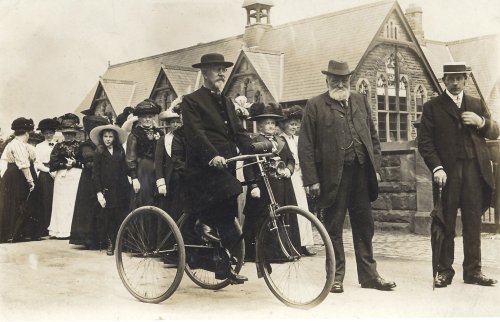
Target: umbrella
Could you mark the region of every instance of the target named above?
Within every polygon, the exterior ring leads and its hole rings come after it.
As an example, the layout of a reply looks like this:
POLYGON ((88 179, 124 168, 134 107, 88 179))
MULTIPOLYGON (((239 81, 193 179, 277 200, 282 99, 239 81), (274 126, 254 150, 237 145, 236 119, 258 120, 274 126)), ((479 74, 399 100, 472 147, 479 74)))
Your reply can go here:
POLYGON ((15 242, 18 234, 21 227, 21 225, 25 224, 28 220, 35 222, 37 220, 31 216, 31 210, 29 207, 29 203, 28 201, 30 197, 31 193, 31 191, 27 194, 26 200, 25 200, 20 204, 19 209, 19 214, 17 218, 15 223, 14 228, 11 239, 11 242, 15 242))
POLYGON ((441 252, 443 242, 445 235, 444 231, 445 229, 445 222, 443 212, 441 193, 441 187, 439 189, 438 197, 435 206, 430 215, 432 219, 431 224, 431 239, 432 257, 433 279, 433 291, 434 289, 434 281, 436 277, 438 269, 439 260, 441 252))

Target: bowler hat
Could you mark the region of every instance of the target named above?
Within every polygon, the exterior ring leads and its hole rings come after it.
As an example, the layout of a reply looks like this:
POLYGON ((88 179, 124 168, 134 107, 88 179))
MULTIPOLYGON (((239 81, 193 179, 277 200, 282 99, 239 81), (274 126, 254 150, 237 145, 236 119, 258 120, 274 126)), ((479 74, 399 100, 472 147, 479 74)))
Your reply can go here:
POLYGON ((100 143, 100 133, 105 130, 112 130, 116 132, 118 137, 114 138, 119 140, 120 144, 123 144, 127 139, 127 132, 121 128, 115 125, 107 124, 108 125, 104 125, 98 126, 92 129, 89 136, 93 143, 97 145, 100 143))
POLYGON ((227 68, 233 66, 232 62, 225 61, 225 59, 223 55, 218 53, 210 53, 202 56, 200 62, 192 65, 193 68, 200 68, 207 65, 214 65, 212 64, 222 65, 227 68))
POLYGON ((39 122, 37 130, 42 131, 47 130, 51 130, 55 131, 58 128, 59 124, 59 123, 56 118, 45 118, 47 119, 43 119, 39 122))
POLYGON ((34 128, 34 123, 32 119, 28 119, 23 117, 21 117, 14 120, 11 125, 11 129, 15 131, 17 130, 21 130, 32 131, 34 128))
POLYGON ((257 120, 265 118, 270 118, 279 120, 283 118, 283 115, 281 106, 274 103, 270 103, 267 105, 260 103, 255 103, 250 107, 249 114, 250 115, 249 120, 257 120))
POLYGON ((347 62, 338 61, 332 60, 330 60, 328 64, 328 70, 323 70, 322 73, 326 75, 348 76, 349 75, 353 73, 353 71, 350 71, 347 62))
POLYGON ((134 116, 149 115, 155 115, 159 114, 161 109, 159 105, 154 101, 150 99, 145 99, 145 100, 139 103, 135 108, 133 112, 134 116))
POLYGON ((465 62, 448 62, 450 63, 445 63, 443 66, 443 74, 466 74, 467 72, 467 67, 465 62))

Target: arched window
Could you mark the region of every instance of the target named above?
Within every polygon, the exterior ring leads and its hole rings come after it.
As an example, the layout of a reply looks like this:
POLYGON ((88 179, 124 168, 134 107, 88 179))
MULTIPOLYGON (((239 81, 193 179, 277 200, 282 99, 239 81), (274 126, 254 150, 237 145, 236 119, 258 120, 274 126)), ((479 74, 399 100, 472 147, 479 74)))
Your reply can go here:
POLYGON ((254 91, 252 81, 251 82, 250 78, 246 78, 243 83, 243 90, 244 96, 246 96, 248 100, 248 102, 252 102, 252 101, 254 98, 254 91))
POLYGON ((370 97, 369 92, 370 90, 368 80, 363 78, 358 80, 357 85, 356 87, 358 92, 363 94, 366 96, 370 97))
POLYGON ((396 57, 394 53, 387 57, 385 64, 385 73, 380 73, 377 78, 377 83, 376 87, 377 95, 377 109, 378 129, 379 137, 381 142, 407 141, 409 138, 409 103, 410 99, 409 90, 409 81, 407 75, 399 75, 396 70, 397 66, 396 57))
POLYGON ((259 90, 258 89, 255 93, 254 97, 254 101, 253 101, 254 103, 262 101, 261 100, 261 94, 259 90))

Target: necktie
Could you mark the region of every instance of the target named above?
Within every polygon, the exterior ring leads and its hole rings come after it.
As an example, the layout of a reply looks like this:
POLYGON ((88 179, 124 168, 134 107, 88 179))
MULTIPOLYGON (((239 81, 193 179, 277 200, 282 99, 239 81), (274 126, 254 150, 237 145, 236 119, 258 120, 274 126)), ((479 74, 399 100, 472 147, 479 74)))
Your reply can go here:
POLYGON ((456 98, 455 102, 458 108, 462 107, 461 106, 461 103, 460 96, 457 95, 456 98))

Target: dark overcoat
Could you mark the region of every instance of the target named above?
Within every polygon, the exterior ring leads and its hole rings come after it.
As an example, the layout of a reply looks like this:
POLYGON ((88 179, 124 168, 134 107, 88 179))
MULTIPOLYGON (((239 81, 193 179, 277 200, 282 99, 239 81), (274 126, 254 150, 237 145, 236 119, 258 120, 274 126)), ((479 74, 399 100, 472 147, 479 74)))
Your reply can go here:
POLYGON ((182 112, 186 143, 185 181, 183 183, 186 193, 185 210, 189 212, 198 212, 212 207, 220 202, 240 194, 242 190, 241 184, 235 177, 235 164, 230 164, 227 169, 219 169, 209 166, 209 162, 216 156, 221 156, 227 159, 237 155, 237 148, 244 153, 251 153, 251 140, 247 132, 241 125, 236 115, 234 105, 231 100, 223 95, 218 95, 203 87, 202 87, 196 91, 183 97, 181 108, 182 112))
MULTIPOLYGON (((459 137, 459 127, 464 125, 456 112, 457 106, 445 91, 442 94, 424 104, 420 127, 418 131, 418 149, 424 160, 431 172, 438 166, 442 166, 447 174, 452 173, 457 161, 456 141, 459 137)), ((480 100, 464 93, 462 101, 462 107, 467 111, 473 112, 485 119, 485 124, 480 130, 473 127, 468 127, 474 147, 482 176, 486 185, 487 191, 483 205, 484 211, 488 208, 491 201, 491 191, 494 187, 494 181, 493 177, 489 151, 487 147, 485 139, 497 139, 499 135, 499 128, 497 123, 493 120, 485 104, 480 100)))
MULTIPOLYGON (((317 207, 326 208, 331 206, 335 201, 342 175, 345 153, 343 149, 346 134, 341 124, 341 118, 346 117, 343 107, 329 96, 328 91, 307 101, 302 122, 298 145, 298 152, 302 171, 304 186, 320 183, 321 191, 317 207)), ((371 110, 366 97, 362 94, 351 91, 349 101, 351 108, 354 127, 367 151, 370 163, 369 186, 370 200, 375 201, 378 195, 378 184, 376 174, 379 170, 381 153, 379 139, 372 118, 371 110)))
POLYGON ((112 156, 106 147, 99 145, 94 156, 92 178, 96 192, 102 192, 106 200, 106 208, 124 208, 128 207, 130 191, 130 184, 127 177, 127 165, 125 159, 125 153, 121 145, 116 147, 115 145, 112 156))
MULTIPOLYGON (((266 216, 268 212, 270 202, 270 198, 267 192, 267 189, 264 183, 260 178, 260 172, 257 164, 252 166, 246 166, 244 169, 245 180, 249 182, 256 182, 249 185, 247 190, 246 201, 243 213, 247 216, 266 216), (260 189, 261 194, 260 198, 253 198, 251 195, 251 190, 257 187, 260 189)), ((275 200, 280 206, 297 205, 292 183, 290 178, 279 178, 269 177, 269 181, 275 200)), ((292 175, 295 167, 295 161, 286 141, 283 137, 275 136, 278 146, 276 153, 285 164, 292 175)), ((253 137, 253 143, 269 141, 266 137, 261 134, 255 134, 253 137)), ((249 160, 245 163, 250 163, 255 162, 255 160, 249 160)))

